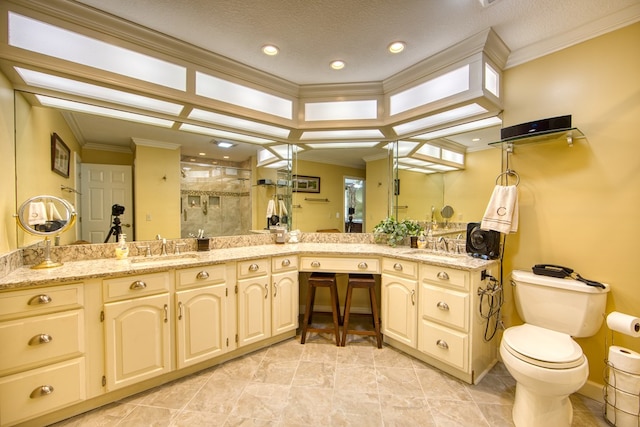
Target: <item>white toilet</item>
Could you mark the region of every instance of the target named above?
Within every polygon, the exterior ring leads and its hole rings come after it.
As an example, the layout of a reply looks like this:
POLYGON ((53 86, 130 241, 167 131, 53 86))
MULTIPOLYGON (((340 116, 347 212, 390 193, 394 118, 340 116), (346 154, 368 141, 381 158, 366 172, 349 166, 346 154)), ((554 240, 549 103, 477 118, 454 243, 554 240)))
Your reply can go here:
POLYGON ((573 412, 569 396, 585 384, 589 373, 588 362, 580 347, 571 337, 590 337, 598 331, 602 323, 609 286, 605 284, 605 289, 589 286, 577 280, 554 278, 517 270, 512 272, 512 282, 517 310, 525 324, 508 328, 504 332, 500 347, 500 354, 504 365, 517 382, 513 413, 513 421, 517 427, 567 427, 571 425, 573 412))

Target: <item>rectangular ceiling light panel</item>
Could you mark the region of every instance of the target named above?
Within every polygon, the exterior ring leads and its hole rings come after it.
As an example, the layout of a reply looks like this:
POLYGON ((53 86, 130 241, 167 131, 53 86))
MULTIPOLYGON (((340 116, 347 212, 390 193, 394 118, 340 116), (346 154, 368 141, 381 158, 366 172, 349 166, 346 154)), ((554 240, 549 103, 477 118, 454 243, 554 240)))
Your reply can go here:
POLYGON ((79 34, 27 17, 9 11, 9 45, 19 48, 118 74, 151 83, 183 91, 186 89, 186 68, 178 65, 174 64, 79 34))
POLYGON ((231 82, 200 72, 196 72, 196 94, 211 99, 217 100, 249 109, 284 118, 291 120, 293 116, 293 101, 272 95, 267 93, 231 82))
POLYGON ((488 112, 488 110, 478 104, 475 103, 445 111, 410 122, 399 125, 393 127, 394 131, 399 135, 405 135, 411 132, 436 126, 484 113, 488 112))
POLYGON ((467 132, 486 128, 502 124, 502 121, 499 117, 495 116, 462 124, 415 136, 416 139, 425 139, 427 140, 439 138, 447 136, 456 135, 467 132))
POLYGON ((362 100, 360 101, 319 102, 313 103, 305 103, 305 121, 324 121, 347 120, 377 119, 377 100, 362 100))
POLYGON ((25 82, 31 86, 59 91, 65 93, 71 94, 133 107, 151 111, 164 113, 177 116, 181 111, 183 107, 182 105, 159 100, 122 91, 82 82, 27 69, 15 67, 15 69, 25 82))
POLYGON ((59 108, 66 110, 120 119, 135 122, 170 128, 175 123, 172 121, 123 111, 67 100, 36 94, 37 100, 44 106, 59 108))
POLYGON ((309 147, 313 149, 329 149, 362 148, 371 148, 376 146, 380 142, 376 141, 370 142, 346 142, 324 143, 313 143, 305 144, 309 147))
POLYGON ((441 157, 444 160, 459 164, 464 164, 464 158, 465 158, 464 154, 457 152, 452 151, 444 148, 442 148, 442 152, 441 157))
POLYGON ((260 133, 281 138, 287 138, 289 134, 289 130, 287 129, 255 122, 247 120, 199 109, 193 109, 189 116, 189 118, 215 124, 232 127, 248 131, 260 133))
POLYGON ((303 140, 330 139, 375 139, 384 137, 380 130, 376 129, 372 129, 368 130, 348 130, 326 131, 308 131, 303 133, 300 139, 303 140))
POLYGON ((232 132, 209 128, 201 126, 189 124, 183 124, 180 126, 180 130, 222 138, 251 143, 258 144, 264 144, 271 143, 274 141, 266 139, 250 136, 232 132))
POLYGON ((498 72, 492 67, 487 63, 485 63, 485 79, 484 83, 485 89, 494 95, 499 98, 500 97, 499 88, 500 76, 498 72))
POLYGON ((432 79, 409 89, 390 96, 390 115, 392 116, 448 97, 469 90, 470 84, 470 67, 468 64, 457 69, 432 79))

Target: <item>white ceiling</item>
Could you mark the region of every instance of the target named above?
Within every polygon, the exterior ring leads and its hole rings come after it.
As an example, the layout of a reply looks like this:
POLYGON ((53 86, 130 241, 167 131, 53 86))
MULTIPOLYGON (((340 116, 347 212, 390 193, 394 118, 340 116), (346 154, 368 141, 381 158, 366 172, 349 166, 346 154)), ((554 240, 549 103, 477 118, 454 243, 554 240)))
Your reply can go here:
MULTIPOLYGON (((381 81, 491 26, 511 51, 507 68, 640 20, 640 0, 495 0, 491 6, 483 7, 478 0, 248 0, 76 0, 81 3, 224 56, 241 63, 299 85, 348 83, 381 81), (391 56, 386 47, 396 39, 408 43, 405 52, 391 56), (272 58, 261 53, 261 47, 268 43, 280 47, 280 54, 272 58), (344 60, 348 65, 341 71, 330 70, 329 63, 335 59, 344 60)), ((117 138, 130 141, 132 137, 181 143, 186 154, 199 152, 206 137, 130 124, 120 128, 106 119, 96 119, 74 114, 74 126, 85 142, 106 143, 117 138)), ((311 160, 358 166, 364 165, 361 150, 336 154, 337 150, 314 151, 311 160)))

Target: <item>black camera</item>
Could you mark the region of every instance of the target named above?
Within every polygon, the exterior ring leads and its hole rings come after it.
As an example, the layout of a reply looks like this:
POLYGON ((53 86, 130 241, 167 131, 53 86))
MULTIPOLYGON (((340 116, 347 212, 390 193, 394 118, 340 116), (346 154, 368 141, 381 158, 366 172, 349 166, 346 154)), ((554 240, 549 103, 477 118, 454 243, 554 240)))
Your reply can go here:
POLYGON ((118 216, 123 214, 125 210, 125 207, 117 204, 113 204, 115 205, 112 205, 112 216, 118 216))

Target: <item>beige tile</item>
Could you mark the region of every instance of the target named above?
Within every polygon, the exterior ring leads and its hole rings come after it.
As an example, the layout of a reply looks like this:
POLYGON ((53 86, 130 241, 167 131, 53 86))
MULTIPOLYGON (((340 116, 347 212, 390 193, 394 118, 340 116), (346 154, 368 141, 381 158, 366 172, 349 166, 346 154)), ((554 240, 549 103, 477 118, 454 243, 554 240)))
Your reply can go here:
POLYGON ((333 390, 307 387, 297 387, 293 386, 290 390, 286 406, 283 412, 282 421, 282 426, 305 426, 309 425, 318 426, 330 425, 331 421, 331 416, 333 396, 333 390))
POLYGON ((54 424, 51 426, 60 427, 94 427, 111 426, 116 424, 132 411, 135 407, 135 405, 120 402, 116 402, 67 419, 54 424))
POLYGON ((473 385, 468 385, 467 388, 473 399, 476 403, 510 404, 512 404, 515 396, 515 389, 505 384, 498 376, 492 375, 486 375, 480 382, 479 384, 473 385))
POLYGON ((207 382, 196 394, 187 405, 185 409, 191 411, 195 411, 215 413, 229 413, 249 382, 242 380, 230 380, 225 378, 219 379, 212 377, 207 382))
POLYGON ((415 372, 414 368, 398 368, 376 367, 376 375, 379 393, 391 395, 406 395, 419 397, 423 397, 422 389, 415 372))
POLYGON ((203 412, 187 411, 185 410, 176 415, 171 422, 171 427, 204 427, 223 426, 229 414, 216 414, 203 412))
POLYGON ((298 367, 298 368, 293 379, 293 386, 299 386, 334 389, 333 388, 335 384, 336 370, 336 363, 322 362, 300 361, 298 367))
POLYGON ((337 389, 334 392, 332 406, 334 412, 349 414, 357 414, 359 415, 374 414, 381 417, 381 412, 380 399, 378 393, 363 393, 353 392, 337 389))
POLYGON ((450 400, 430 400, 429 404, 432 416, 437 426, 458 427, 489 427, 490 425, 484 418, 478 407, 473 402, 450 400))
POLYGON ((301 360, 305 361, 326 362, 336 362, 339 349, 343 347, 339 347, 332 343, 310 343, 308 342, 303 345, 304 350, 302 354, 301 360))
POLYGON ((138 404, 173 409, 182 409, 196 394, 204 383, 199 386, 193 386, 191 382, 187 381, 178 381, 163 385, 154 389, 143 398, 138 404))
POLYGON ((337 362, 342 365, 357 365, 374 366, 374 353, 382 350, 372 346, 348 345, 344 347, 340 347, 337 352, 337 362))
POLYGON ((371 413, 365 414, 353 414, 336 411, 331 415, 331 427, 379 427, 384 426, 380 415, 371 413))
POLYGON ((288 402, 289 387, 275 384, 268 384, 250 383, 245 388, 232 409, 230 416, 237 418, 244 418, 277 421, 281 416, 288 402))
POLYGON ((511 405, 490 404, 484 403, 478 403, 477 405, 487 421, 493 427, 513 427, 514 425, 512 417, 512 412, 513 406, 511 405))
POLYGON ((284 360, 265 358, 261 363, 253 377, 253 382, 287 385, 291 385, 293 379, 299 364, 299 360, 282 359, 284 360))
POLYGON ((336 390, 347 391, 357 393, 378 393, 377 379, 374 367, 364 366, 358 366, 356 370, 352 365, 341 366, 343 365, 338 365, 336 372, 335 386, 336 390))
POLYGON ((431 367, 427 369, 416 369, 415 371, 422 388, 424 394, 427 399, 440 399, 451 400, 468 401, 472 400, 471 396, 467 389, 466 384, 459 380, 443 372, 431 367))
POLYGON ((606 427, 611 425, 605 420, 604 415, 598 415, 591 412, 579 411, 574 411, 573 418, 572 427, 606 427))
POLYGON ((392 427, 412 427, 419 426, 426 427, 437 426, 431 415, 431 411, 426 399, 422 397, 391 395, 380 394, 380 399, 382 415, 385 426, 392 427))
POLYGON ((383 346, 383 349, 378 349, 373 353, 374 357, 374 363, 376 367, 384 367, 407 368, 413 368, 412 357, 405 354, 391 347, 383 346))
POLYGON ((165 408, 138 405, 125 417, 118 423, 118 426, 131 427, 139 427, 143 426, 154 427, 170 426, 174 416, 178 414, 179 411, 165 408))
POLYGON ((252 353, 224 363, 216 368, 211 375, 210 378, 214 378, 220 380, 228 379, 231 380, 251 380, 255 374, 267 351, 262 351, 264 352, 252 353))
POLYGON ((282 361, 286 360, 290 361, 292 360, 299 361, 305 349, 305 345, 300 344, 299 341, 290 340, 286 340, 286 341, 273 345, 266 351, 265 355, 265 359, 274 359, 282 361))
POLYGON ((246 418, 231 416, 230 415, 223 427, 273 427, 280 426, 280 421, 258 419, 246 418))

